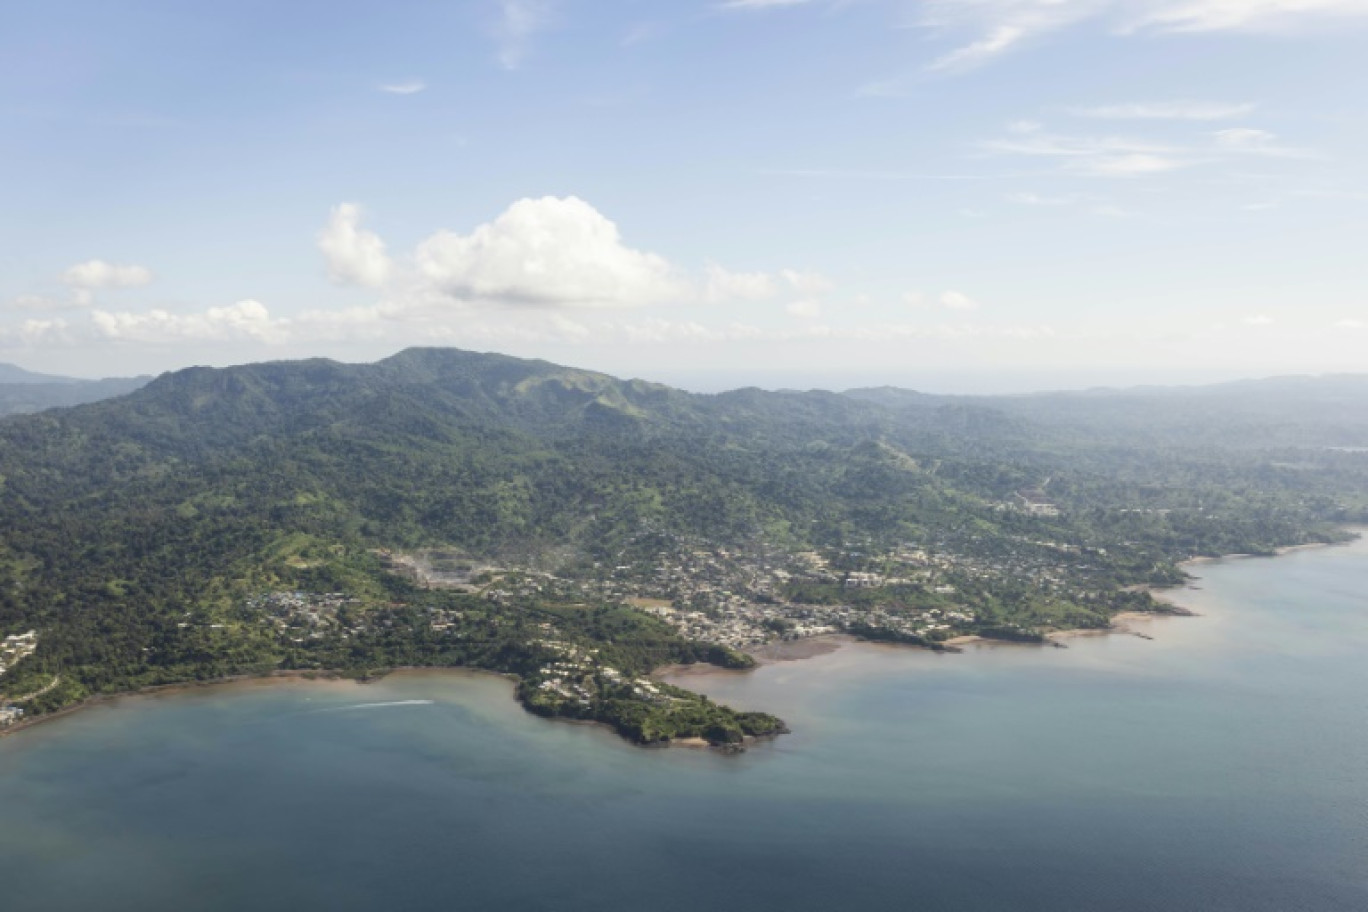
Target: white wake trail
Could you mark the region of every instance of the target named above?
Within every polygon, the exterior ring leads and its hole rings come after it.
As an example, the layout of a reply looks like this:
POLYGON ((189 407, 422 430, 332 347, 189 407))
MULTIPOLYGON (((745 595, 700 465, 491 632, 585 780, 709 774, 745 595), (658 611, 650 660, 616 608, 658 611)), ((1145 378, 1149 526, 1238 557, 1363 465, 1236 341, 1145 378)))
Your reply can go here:
POLYGON ((409 706, 432 705, 436 701, 430 700, 402 700, 397 701, 365 703, 321 709, 316 711, 321 713, 338 712, 388 707, 409 706))

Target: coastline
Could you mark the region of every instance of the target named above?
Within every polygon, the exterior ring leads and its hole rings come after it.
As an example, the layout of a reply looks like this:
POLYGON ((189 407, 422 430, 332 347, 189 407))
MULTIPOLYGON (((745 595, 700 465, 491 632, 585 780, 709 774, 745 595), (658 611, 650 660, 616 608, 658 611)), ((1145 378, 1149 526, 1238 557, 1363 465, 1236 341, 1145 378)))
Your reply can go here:
MULTIPOLYGON (((344 684, 363 687, 400 675, 480 676, 501 679, 510 685, 509 697, 520 711, 547 721, 595 728, 630 746, 642 749, 682 748, 691 750, 714 749, 721 753, 735 753, 767 738, 747 735, 739 745, 715 745, 702 738, 684 738, 643 745, 625 737, 611 724, 600 720, 541 715, 530 711, 517 697, 517 675, 467 666, 399 666, 376 675, 360 677, 333 670, 279 670, 261 674, 240 674, 205 680, 152 685, 134 690, 92 696, 59 710, 25 719, 0 730, 0 739, 100 706, 111 706, 123 700, 170 696, 191 691, 223 689, 248 685, 275 686, 298 682, 344 684)), ((708 670, 745 672, 707 665, 708 670)), ((676 669, 690 669, 698 666, 669 666, 676 669)), ((829 652, 838 647, 833 646, 823 651, 829 652)), ((653 675, 664 672, 660 668, 653 675)))
POLYGON ((920 646, 863 639, 849 634, 824 634, 803 640, 766 644, 766 648, 779 648, 783 655, 765 656, 753 654, 757 666, 747 669, 729 669, 704 663, 664 666, 652 673, 653 677, 682 679, 719 675, 746 675, 764 666, 825 655, 852 644, 921 649, 927 651, 958 653, 966 646, 989 647, 1044 647, 1067 648, 1066 640, 1114 635, 1134 636, 1143 639, 1154 639, 1148 633, 1132 628, 1129 624, 1201 616, 1178 600, 1177 594, 1189 589, 1197 576, 1187 573, 1188 568, 1238 559, 1271 559, 1299 552, 1333 547, 1354 541, 1368 534, 1368 526, 1351 525, 1340 529, 1353 537, 1342 541, 1309 543, 1280 547, 1271 554, 1235 553, 1217 556, 1193 556, 1176 564, 1189 577, 1184 583, 1165 587, 1141 587, 1156 601, 1166 606, 1167 610, 1147 611, 1121 611, 1111 617, 1108 626, 1093 628, 1067 628, 1045 632, 1043 643, 1028 643, 988 638, 975 634, 962 635, 945 640, 940 651, 920 646))
MULTIPOLYGON (((268 685, 297 680, 347 682, 363 686, 402 672, 433 672, 489 675, 515 681, 515 675, 466 666, 400 666, 372 676, 358 676, 331 669, 275 670, 259 674, 240 674, 205 680, 152 685, 133 690, 94 695, 58 710, 24 719, 0 729, 0 739, 102 705, 108 705, 125 698, 169 695, 190 690, 254 683, 268 685)), ((937 652, 958 653, 967 645, 1006 646, 1067 646, 1061 640, 1117 634, 1153 639, 1127 626, 1127 622, 1198 616, 1177 600, 1176 595, 1190 588, 1197 576, 1190 574, 1185 584, 1145 589, 1154 600, 1174 609, 1167 611, 1124 611, 1112 616, 1108 627, 1065 629, 1045 632, 1043 644, 1021 643, 966 634, 946 640, 940 650, 912 647, 937 652)), ((650 672, 650 677, 660 679, 749 674, 760 667, 809 659, 833 653, 851 644, 880 645, 907 648, 908 644, 888 643, 837 633, 766 644, 753 655, 757 664, 751 668, 733 669, 704 663, 664 665, 650 672)), ((1347 544, 1368 535, 1368 526, 1351 525, 1340 528, 1352 538, 1334 542, 1315 542, 1278 548, 1271 554, 1235 553, 1217 556, 1194 556, 1176 564, 1180 570, 1233 560, 1274 558, 1298 552, 1347 544)), ((633 745, 646 748, 681 747, 689 749, 714 748, 726 753, 726 746, 713 745, 701 738, 681 738, 655 745, 633 745)), ((622 737, 610 723, 543 715, 549 720, 596 726, 622 737)), ((523 710, 528 711, 514 694, 514 700, 523 710)))
POLYGON ((97 694, 52 712, 26 718, 0 730, 1 738, 96 707, 113 704, 125 699, 170 696, 178 693, 245 685, 273 686, 297 681, 343 683, 363 686, 380 681, 395 674, 414 672, 436 672, 490 676, 511 680, 514 676, 494 671, 464 666, 399 666, 378 675, 360 677, 335 670, 305 669, 277 670, 260 674, 239 674, 210 679, 153 685, 131 690, 108 694, 97 694))
POLYGON ((25 718, 0 730, 0 738, 8 737, 21 731, 63 718, 81 711, 132 697, 148 697, 242 683, 305 679, 310 680, 349 680, 339 672, 308 670, 279 670, 262 674, 240 674, 211 679, 152 685, 132 690, 108 694, 99 694, 88 697, 68 706, 44 714, 25 718))

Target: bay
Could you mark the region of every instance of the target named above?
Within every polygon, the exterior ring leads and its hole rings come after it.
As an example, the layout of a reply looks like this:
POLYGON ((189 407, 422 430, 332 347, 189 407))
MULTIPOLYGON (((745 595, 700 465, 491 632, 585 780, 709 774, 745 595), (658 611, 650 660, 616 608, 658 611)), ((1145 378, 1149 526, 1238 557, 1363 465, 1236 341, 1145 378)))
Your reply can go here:
POLYGON ((685 675, 676 681, 739 707, 774 710, 796 731, 734 758, 705 750, 639 750, 596 727, 548 722, 522 712, 503 678, 458 672, 404 672, 370 685, 333 681, 252 682, 123 699, 0 740, 0 907, 7 909, 394 909, 549 910, 681 909, 1173 910, 1363 910, 1368 900, 1368 542, 1266 559, 1232 559, 1195 566, 1200 579, 1176 598, 1201 616, 1130 623, 1152 639, 1122 635, 1068 639, 1069 649, 974 644, 957 656, 863 643, 742 674, 685 675))

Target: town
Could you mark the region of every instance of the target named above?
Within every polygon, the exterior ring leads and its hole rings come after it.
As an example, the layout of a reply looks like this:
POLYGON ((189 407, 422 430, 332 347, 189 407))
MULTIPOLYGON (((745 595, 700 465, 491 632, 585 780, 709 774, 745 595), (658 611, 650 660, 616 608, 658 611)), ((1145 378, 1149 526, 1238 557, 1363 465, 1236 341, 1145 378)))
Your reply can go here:
MULTIPOLYGON (((0 678, 20 661, 36 652, 38 641, 37 631, 30 630, 26 633, 6 636, 0 644, 0 678)), ((15 704, 25 702, 27 697, 9 699, 0 695, 0 729, 11 726, 21 720, 24 714, 23 708, 15 704)))

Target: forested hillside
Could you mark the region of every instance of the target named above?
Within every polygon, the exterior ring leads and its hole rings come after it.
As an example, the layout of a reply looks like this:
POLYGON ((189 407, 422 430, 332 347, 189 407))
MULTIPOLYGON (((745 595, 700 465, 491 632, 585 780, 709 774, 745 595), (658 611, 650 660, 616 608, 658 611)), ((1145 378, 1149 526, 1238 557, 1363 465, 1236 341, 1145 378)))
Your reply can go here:
POLYGON ((1358 423, 1325 424, 1304 409, 1229 409, 1240 430, 1227 440, 1216 430, 1225 412, 1204 402, 1201 439, 1181 439, 1181 412, 1042 399, 1002 402, 872 390, 849 394, 742 391, 707 396, 540 362, 452 350, 414 349, 369 366, 320 360, 184 370, 160 377, 130 395, 0 422, 0 636, 37 630, 37 650, 0 675, 0 691, 34 715, 96 695, 153 684, 291 669, 372 673, 400 665, 465 664, 518 674, 525 703, 537 712, 603 720, 639 741, 698 735, 722 744, 782 728, 771 716, 736 713, 644 678, 655 666, 704 659, 743 666, 746 650, 767 639, 839 630, 937 648, 964 632, 1034 641, 1059 626, 1104 626, 1119 608, 1159 609, 1139 587, 1177 582, 1176 562, 1192 554, 1258 551, 1337 536, 1337 525, 1367 519, 1368 458, 1348 448, 1358 423), (1269 429, 1268 447, 1248 428, 1262 420, 1269 429), (1293 448, 1287 427, 1314 444, 1293 448))

